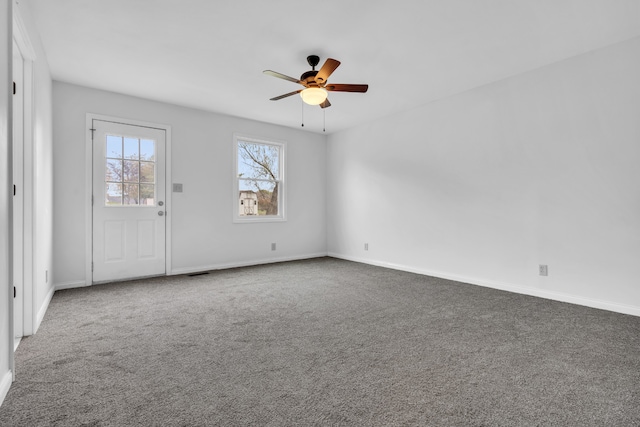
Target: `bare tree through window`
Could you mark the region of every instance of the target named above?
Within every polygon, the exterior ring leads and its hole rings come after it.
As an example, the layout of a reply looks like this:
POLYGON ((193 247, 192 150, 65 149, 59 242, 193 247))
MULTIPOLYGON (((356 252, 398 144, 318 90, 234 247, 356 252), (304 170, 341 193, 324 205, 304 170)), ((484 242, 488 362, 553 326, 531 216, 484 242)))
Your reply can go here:
POLYGON ((237 145, 238 153, 238 179, 240 200, 257 197, 257 212, 244 209, 246 202, 240 208, 239 215, 264 215, 277 216, 279 212, 279 197, 281 182, 280 169, 281 165, 280 146, 250 142, 238 141, 237 145))

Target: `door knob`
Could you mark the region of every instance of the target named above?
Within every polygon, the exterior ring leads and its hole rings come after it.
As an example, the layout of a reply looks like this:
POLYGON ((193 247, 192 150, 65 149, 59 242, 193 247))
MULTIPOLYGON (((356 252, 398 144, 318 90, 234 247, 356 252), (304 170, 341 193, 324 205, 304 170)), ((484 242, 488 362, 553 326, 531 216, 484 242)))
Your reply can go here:
POLYGON ((159 211, 158 214, 159 216, 163 216, 164 215, 164 211, 159 211))
POLYGON ((159 206, 163 206, 164 204, 164 202, 163 201, 159 201, 158 204, 159 206))

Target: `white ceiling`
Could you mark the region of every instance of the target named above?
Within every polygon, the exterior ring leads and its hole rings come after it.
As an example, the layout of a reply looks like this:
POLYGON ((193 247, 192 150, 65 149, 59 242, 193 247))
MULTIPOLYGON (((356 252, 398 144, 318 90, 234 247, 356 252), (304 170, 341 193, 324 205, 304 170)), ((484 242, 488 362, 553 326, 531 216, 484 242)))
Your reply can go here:
MULTIPOLYGON (((28 0, 40 33, 54 80, 62 81, 291 127, 300 128, 302 106, 298 95, 272 102, 269 98, 299 89, 299 85, 262 74, 266 68, 297 78, 309 68, 305 56, 317 53, 323 61, 329 56, 343 62, 328 80, 333 83, 369 83, 367 94, 330 93, 331 107, 326 110, 327 134, 436 100, 443 97, 640 35, 640 0, 321 0, 308 2, 289 0, 28 0)), ((304 106, 305 130, 322 132, 323 111, 318 107, 304 106)))

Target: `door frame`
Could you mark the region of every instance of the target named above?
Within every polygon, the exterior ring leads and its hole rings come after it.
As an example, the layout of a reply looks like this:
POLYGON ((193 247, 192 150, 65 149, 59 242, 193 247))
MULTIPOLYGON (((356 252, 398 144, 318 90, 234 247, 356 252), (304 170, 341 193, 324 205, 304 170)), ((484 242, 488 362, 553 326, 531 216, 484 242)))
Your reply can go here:
MULTIPOLYGON (((22 89, 23 103, 22 122, 23 126, 22 139, 22 161, 21 170, 13 171, 22 175, 22 188, 17 190, 22 192, 22 237, 22 251, 18 254, 14 254, 22 268, 23 316, 23 336, 33 335, 39 324, 37 317, 38 309, 34 296, 34 283, 36 263, 35 238, 35 219, 34 215, 36 174, 34 144, 34 63, 37 59, 36 53, 21 15, 19 5, 15 4, 13 8, 13 39, 18 47, 23 60, 23 85, 22 89)), ((13 330, 13 316, 11 322, 13 330)))
POLYGON ((171 152, 171 126, 162 124, 92 113, 87 113, 85 131, 86 138, 85 179, 85 286, 91 286, 93 282, 92 268, 93 246, 93 206, 92 202, 93 190, 93 151, 92 126, 93 120, 98 120, 134 126, 148 127, 165 130, 165 210, 166 214, 165 231, 165 275, 171 275, 172 267, 171 255, 172 217, 171 152))

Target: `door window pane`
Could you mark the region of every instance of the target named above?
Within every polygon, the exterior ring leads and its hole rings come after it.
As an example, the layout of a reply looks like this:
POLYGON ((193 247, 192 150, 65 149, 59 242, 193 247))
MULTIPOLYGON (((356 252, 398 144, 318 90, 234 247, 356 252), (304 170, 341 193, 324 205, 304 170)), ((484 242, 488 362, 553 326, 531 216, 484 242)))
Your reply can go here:
POLYGON ((135 138, 131 138, 125 137, 124 140, 124 158, 129 159, 134 159, 139 160, 139 140, 135 138))
POLYGON ((124 184, 123 205, 138 205, 139 197, 139 186, 136 184, 124 184))
POLYGON ((140 160, 155 161, 155 141, 151 140, 140 140, 140 160))
POLYGON ((155 164, 152 162, 140 162, 140 182, 153 183, 155 182, 155 164))
POLYGON ((119 136, 107 135, 106 140, 107 138, 106 145, 106 157, 117 158, 122 158, 122 137, 119 136))
POLYGON ((140 205, 151 205, 151 206, 155 205, 155 186, 152 184, 140 184, 140 205))
POLYGON ((105 180, 108 182, 122 182, 122 160, 111 159, 107 159, 106 164, 106 175, 105 180))
POLYGON ((130 160, 124 160, 123 173, 124 171, 124 182, 139 183, 139 162, 130 160))
POLYGON ((107 135, 107 157, 112 157, 122 159, 122 136, 107 135))
POLYGON ((122 184, 118 183, 106 183, 105 200, 105 204, 109 206, 117 206, 122 205, 122 184))

